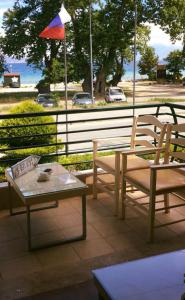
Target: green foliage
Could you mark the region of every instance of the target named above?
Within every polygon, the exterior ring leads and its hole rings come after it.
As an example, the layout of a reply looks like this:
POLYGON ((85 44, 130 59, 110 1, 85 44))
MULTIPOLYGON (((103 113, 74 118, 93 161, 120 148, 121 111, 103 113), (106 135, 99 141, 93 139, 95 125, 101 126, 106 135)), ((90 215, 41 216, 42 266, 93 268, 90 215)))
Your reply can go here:
POLYGON ((96 105, 102 107, 102 106, 106 106, 110 103, 108 103, 104 100, 105 101, 100 101, 96 102, 96 105))
POLYGON ((89 107, 89 109, 94 108, 95 105, 93 104, 87 104, 89 105, 85 104, 74 104, 73 107, 74 108, 88 109, 89 107))
MULTIPOLYGON (((85 170, 92 169, 93 165, 93 161, 92 163, 93 158, 93 154, 80 154, 78 155, 70 155, 66 157, 63 156, 59 157, 59 161, 60 163, 65 165, 66 164, 68 165, 67 168, 72 171, 85 170)), ((101 156, 105 156, 110 155, 114 153, 113 151, 106 151, 108 152, 103 151, 98 153, 101 156)))
POLYGON ((71 155, 67 157, 62 156, 62 157, 59 158, 59 163, 64 164, 68 164, 68 166, 66 166, 68 170, 73 171, 84 170, 91 169, 92 167, 92 154, 84 154, 82 155, 71 155))
MULTIPOLYGON (((0 131, 0 138, 10 138, 4 141, 1 139, 1 145, 5 145, 5 144, 9 147, 24 147, 44 144, 48 144, 52 142, 54 138, 51 134, 56 132, 56 124, 46 125, 46 123, 54 123, 54 119, 49 116, 38 116, 36 117, 30 117, 18 118, 14 117, 10 119, 6 119, 1 121, 1 126, 11 127, 12 128, 7 128, 0 131), (34 126, 22 127, 16 128, 16 126, 25 126, 28 125, 32 125, 34 126), (36 125, 40 123, 42 125, 36 125), (33 136, 37 134, 39 136, 33 136), (27 137, 21 137, 25 135, 27 137)), ((9 114, 20 114, 29 113, 44 112, 44 110, 41 106, 30 101, 25 101, 10 110, 9 114)))
MULTIPOLYGON (((6 151, 6 157, 1 157, 0 160, 1 167, 4 169, 11 166, 13 160, 13 164, 14 164, 28 156, 33 155, 37 155, 41 156, 41 160, 40 161, 41 163, 57 161, 55 156, 50 156, 51 153, 55 153, 56 151, 56 147, 54 146, 47 146, 45 147, 41 147, 22 149, 16 150, 12 150, 6 151), (6 162, 4 162, 4 159, 6 159, 6 162), (10 160, 10 162, 7 161, 10 160)), ((61 146, 61 150, 63 147, 64 146, 61 146)))
POLYGON ((156 79, 156 69, 158 61, 158 57, 155 53, 155 49, 151 47, 146 47, 142 54, 142 55, 138 63, 139 73, 142 75, 147 75, 150 81, 156 79))
POLYGON ((18 92, 20 93, 15 92, 12 92, 8 93, 0 93, 0 103, 10 103, 26 100, 32 100, 36 99, 37 93, 38 92, 18 92))
POLYGON ((149 99, 148 102, 151 102, 149 103, 154 102, 164 103, 173 102, 171 103, 175 102, 173 103, 178 102, 185 102, 185 98, 183 99, 168 98, 151 98, 153 99, 149 99))
POLYGON ((167 63, 166 68, 168 72, 172 75, 173 80, 177 80, 181 79, 182 75, 182 73, 181 71, 185 69, 185 58, 183 56, 182 51, 178 50, 177 50, 170 52, 168 56, 165 59, 165 60, 167 63))
POLYGON ((64 80, 64 67, 62 66, 61 65, 60 61, 55 58, 52 61, 50 70, 49 68, 45 68, 44 73, 45 76, 50 79, 50 82, 56 84, 58 82, 60 82, 64 80))
MULTIPOLYGON (((51 156, 51 153, 55 153, 56 151, 56 147, 54 146, 48 146, 44 147, 40 147, 25 149, 14 150, 6 151, 6 156, 4 157, 0 157, 0 173, 4 174, 6 168, 10 167, 11 165, 16 163, 21 160, 31 155, 37 155, 41 156, 41 158, 39 162, 42 163, 55 162, 56 160, 56 156, 51 156)), ((0 182, 5 180, 4 175, 0 175, 0 182)), ((62 145, 58 147, 58 149, 62 149, 63 147, 62 145)), ((3 152, 2 150, 1 153, 3 152)))
POLYGON ((148 43, 150 39, 150 36, 151 30, 149 26, 143 25, 141 24, 137 29, 137 42, 136 44, 137 50, 141 55, 145 52, 148 47, 148 43))
POLYGON ((4 55, 1 53, 1 50, 0 53, 0 78, 4 72, 7 71, 8 71, 7 65, 6 64, 4 55))
POLYGON ((59 104, 60 99, 61 99, 58 93, 52 93, 52 96, 54 100, 55 104, 55 106, 58 106, 59 104))
POLYGON ((50 83, 48 78, 43 78, 45 79, 42 79, 37 83, 38 84, 34 87, 39 90, 37 91, 40 93, 50 93, 50 83))
MULTIPOLYGON (((2 44, 4 53, 19 59, 26 56, 28 64, 32 64, 42 69, 42 71, 46 66, 45 75, 52 82, 63 81, 64 65, 64 43, 59 40, 39 39, 39 34, 50 22, 59 11, 61 6, 61 1, 35 0, 37 1, 17 0, 12 8, 5 12, 3 19, 3 26, 5 33, 2 44)), ((111 80, 112 84, 117 85, 124 73, 123 63, 132 60, 133 41, 134 31, 134 1, 126 0, 115 0, 107 1, 91 1, 92 4, 99 3, 99 5, 93 6, 92 18, 93 50, 93 56, 94 74, 97 78, 96 83, 95 90, 103 95, 106 82, 111 80)), ((83 80, 83 89, 88 91, 90 88, 90 62, 89 55, 90 51, 89 46, 89 0, 84 0, 78 1, 66 0, 65 3, 66 8, 72 17, 72 22, 66 24, 67 37, 66 42, 67 46, 68 76, 68 81, 78 81, 83 80)), ((144 30, 143 22, 146 18, 143 13, 144 2, 138 1, 138 33, 140 25, 143 30, 138 35, 138 40, 146 41, 148 35, 148 30, 144 30)))
POLYGON ((159 24, 162 29, 163 30, 168 34, 170 35, 172 41, 174 42, 177 40, 181 40, 184 35, 185 31, 185 1, 183 0, 167 0, 163 1, 159 0, 146 0, 146 9, 151 23, 159 24))

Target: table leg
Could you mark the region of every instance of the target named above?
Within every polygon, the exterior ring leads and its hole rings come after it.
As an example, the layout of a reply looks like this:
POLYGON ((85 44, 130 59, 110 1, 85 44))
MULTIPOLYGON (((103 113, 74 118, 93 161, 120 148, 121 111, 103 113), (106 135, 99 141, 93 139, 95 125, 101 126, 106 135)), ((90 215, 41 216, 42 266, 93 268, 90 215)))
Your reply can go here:
POLYGON ((86 194, 83 194, 82 197, 82 233, 81 235, 72 237, 68 239, 64 239, 55 241, 38 246, 32 246, 32 240, 31 221, 31 213, 37 210, 31 209, 29 205, 26 206, 27 222, 27 230, 28 246, 28 250, 31 251, 48 248, 49 247, 60 245, 73 242, 82 240, 86 239, 87 232, 86 219, 86 194))
POLYGON ((10 182, 8 182, 8 192, 9 206, 9 210, 11 217, 13 215, 13 211, 12 196, 12 188, 10 182))
POLYGON ((82 236, 85 240, 86 238, 87 233, 86 226, 86 195, 84 195, 86 194, 82 195, 82 223, 83 231, 82 236))
POLYGON ((31 226, 30 211, 30 206, 28 205, 26 206, 27 222, 27 230, 28 246, 28 250, 30 251, 32 250, 31 241, 31 226))

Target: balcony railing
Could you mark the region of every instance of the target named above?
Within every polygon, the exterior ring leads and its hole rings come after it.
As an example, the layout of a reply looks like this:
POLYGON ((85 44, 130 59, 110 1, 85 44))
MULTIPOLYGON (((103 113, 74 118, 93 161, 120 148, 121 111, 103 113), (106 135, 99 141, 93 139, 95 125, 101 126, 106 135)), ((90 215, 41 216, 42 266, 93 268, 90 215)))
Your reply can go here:
MULTIPOLYGON (((34 113, 3 115, 0 116, 0 174, 3 175, 5 167, 9 166, 26 157, 29 152, 41 155, 41 161, 60 160, 61 157, 69 157, 69 155, 79 154, 92 153, 92 139, 102 137, 130 137, 131 133, 132 121, 134 115, 140 115, 151 114, 156 116, 162 121, 174 123, 180 123, 184 122, 185 116, 185 105, 169 103, 163 103, 161 104, 147 104, 131 106, 110 107, 87 109, 79 109, 64 111, 54 111, 34 113), (45 117, 50 116, 54 120, 47 122, 37 122, 38 117, 45 117), (18 125, 7 120, 20 120, 25 121, 18 125), (38 133, 36 129, 45 127, 45 133, 38 133), (4 120, 12 125, 3 125, 4 120), (32 135, 29 134, 29 129, 31 129, 32 135), (47 137, 49 137, 49 142, 46 143, 47 137), (21 134, 26 130, 26 134, 21 134), (53 131, 50 130, 52 125, 53 131)), ((86 159, 79 162, 74 162, 64 161, 63 165, 75 165, 83 163, 87 164, 91 159, 86 159)), ((103 147, 102 151, 112 150, 111 148, 103 147)), ((122 147, 118 143, 115 148, 122 147)))

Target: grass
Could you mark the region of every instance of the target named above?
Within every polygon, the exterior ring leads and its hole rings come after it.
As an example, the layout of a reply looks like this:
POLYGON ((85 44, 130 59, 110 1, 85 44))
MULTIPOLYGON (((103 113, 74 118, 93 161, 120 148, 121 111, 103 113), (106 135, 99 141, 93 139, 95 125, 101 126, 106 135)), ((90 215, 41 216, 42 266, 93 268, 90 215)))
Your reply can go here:
POLYGON ((183 99, 168 98, 152 98, 146 101, 151 103, 154 102, 164 103, 171 102, 173 103, 174 102, 185 102, 185 98, 183 99))
POLYGON ((15 103, 26 100, 34 100, 36 98, 37 92, 15 92, 13 93, 0 93, 0 104, 4 104, 15 103))
MULTIPOLYGON (((18 101, 23 101, 28 99, 30 100, 34 100, 38 94, 38 92, 36 91, 27 91, 23 92, 15 91, 17 92, 4 93, 0 93, 0 104, 13 103, 14 103, 18 101)), ((63 101, 65 98, 65 91, 58 91, 56 92, 52 92, 53 95, 54 93, 57 97, 58 95, 63 101)), ((75 91, 68 91, 68 97, 71 98, 73 97, 74 93, 78 92, 74 90, 75 91)))

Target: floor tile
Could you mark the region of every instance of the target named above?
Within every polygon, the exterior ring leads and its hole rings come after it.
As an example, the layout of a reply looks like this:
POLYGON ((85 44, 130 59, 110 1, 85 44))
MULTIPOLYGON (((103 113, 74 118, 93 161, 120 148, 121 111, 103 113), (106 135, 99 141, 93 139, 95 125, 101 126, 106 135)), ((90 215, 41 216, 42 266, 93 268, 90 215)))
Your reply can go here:
POLYGON ((90 223, 102 236, 103 237, 105 238, 112 235, 116 233, 128 231, 130 230, 130 228, 127 224, 127 223, 122 220, 117 219, 119 218, 113 217, 108 217, 110 218, 106 218, 99 220, 90 223))
POLYGON ((103 239, 101 238, 102 239, 87 240, 78 242, 73 244, 73 247, 74 249, 80 257, 82 259, 86 259, 94 257, 103 255, 114 252, 113 248, 103 239))
POLYGON ((80 225, 82 222, 82 217, 78 212, 76 213, 68 214, 60 216, 57 215, 55 218, 55 221, 57 225, 57 227, 62 229, 71 227, 80 225))
MULTIPOLYGON (((48 232, 55 230, 59 229, 58 228, 55 217, 53 216, 49 216, 46 212, 46 215, 42 214, 43 215, 39 215, 38 212, 33 212, 35 213, 31 213, 31 225, 32 235, 35 235, 48 232)), ((27 236, 27 220, 26 215, 22 215, 22 216, 17 217, 17 221, 24 232, 27 236)))
POLYGON ((73 250, 72 243, 69 245, 62 245, 46 249, 41 250, 36 253, 36 257, 37 257, 41 265, 45 268, 49 266, 49 267, 61 265, 72 264, 79 261, 81 259, 80 258, 76 252, 73 250))
POLYGON ((27 255, 27 240, 25 239, 14 239, 9 241, 0 243, 0 264, 1 266, 1 261, 4 261, 9 260, 14 258, 18 258, 27 255))
MULTIPOLYGON (((158 254, 185 248, 185 222, 178 223, 155 230, 155 242, 151 244, 147 243, 148 220, 147 215, 142 215, 132 207, 127 209, 126 220, 118 219, 113 213, 114 203, 106 194, 102 193, 98 195, 98 200, 94 200, 90 194, 87 198, 87 240, 80 241, 41 250, 31 253, 27 251, 27 240, 26 215, 21 215, 14 217, 10 217, 8 211, 0 212, 0 289, 3 285, 3 296, 7 300, 16 298, 6 298, 6 289, 12 292, 8 294, 19 296, 23 295, 25 296, 44 289, 48 290, 56 288, 65 282, 69 285, 71 278, 76 274, 68 274, 69 278, 65 278, 68 271, 81 266, 79 273, 83 278, 90 274, 90 270, 95 266, 100 268, 106 261, 106 265, 114 263, 113 257, 125 261, 158 254)), ((39 245, 48 242, 65 238, 69 238, 81 234, 82 230, 81 199, 78 197, 61 200, 58 208, 40 211, 32 214, 32 243, 39 245)), ((166 221, 171 221, 185 216, 185 207, 171 210, 169 214, 159 213, 155 221, 160 224, 166 221)), ((177 203, 175 196, 171 196, 171 203, 177 203)), ((159 206, 164 205, 161 202, 159 206)))
POLYGON ((18 225, 14 217, 11 217, 7 215, 7 217, 2 219, 0 225, 0 242, 11 241, 9 240, 15 239, 24 238, 24 233, 20 226, 18 225))
POLYGON ((33 254, 27 253, 27 255, 23 257, 15 259, 5 261, 0 263, 0 272, 3 278, 3 279, 7 279, 16 278, 20 276, 25 276, 28 274, 33 273, 39 271, 41 271, 41 265, 38 260, 33 254))

